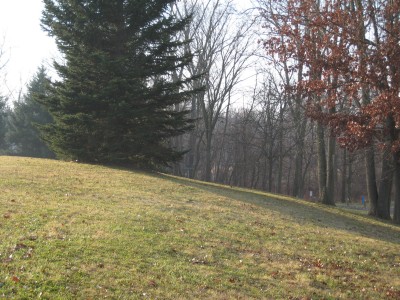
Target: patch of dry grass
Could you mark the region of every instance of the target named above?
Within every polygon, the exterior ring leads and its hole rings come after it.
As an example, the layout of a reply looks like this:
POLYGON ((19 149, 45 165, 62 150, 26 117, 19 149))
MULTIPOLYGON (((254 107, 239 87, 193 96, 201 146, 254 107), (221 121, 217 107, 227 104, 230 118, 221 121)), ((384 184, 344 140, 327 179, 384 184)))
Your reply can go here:
POLYGON ((0 298, 87 299, 97 298, 128 299, 369 299, 400 299, 400 227, 342 210, 280 196, 204 183, 160 174, 150 174, 75 163, 12 157, 0 157, 0 241, 0 298))

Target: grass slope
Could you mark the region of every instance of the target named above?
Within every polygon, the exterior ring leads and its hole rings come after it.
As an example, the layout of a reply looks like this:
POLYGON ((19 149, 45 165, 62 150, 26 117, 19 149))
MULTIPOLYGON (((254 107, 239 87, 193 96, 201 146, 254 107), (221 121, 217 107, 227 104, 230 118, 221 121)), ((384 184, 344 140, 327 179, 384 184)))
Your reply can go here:
POLYGON ((0 157, 0 298, 33 299, 89 299, 100 298, 123 299, 371 299, 400 299, 400 227, 341 210, 278 196, 187 180, 164 175, 140 173, 82 164, 23 158, 0 157))

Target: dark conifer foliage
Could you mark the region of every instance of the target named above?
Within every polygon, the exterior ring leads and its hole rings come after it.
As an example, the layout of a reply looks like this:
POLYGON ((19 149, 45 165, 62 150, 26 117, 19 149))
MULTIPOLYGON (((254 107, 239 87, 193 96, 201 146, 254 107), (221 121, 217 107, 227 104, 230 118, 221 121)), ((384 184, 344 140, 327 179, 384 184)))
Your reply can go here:
POLYGON ((178 55, 187 41, 180 41, 176 38, 178 34, 188 23, 190 19, 178 20, 168 14, 168 10, 173 0, 44 0, 45 6, 42 18, 42 26, 50 35, 55 37, 59 48, 64 57, 64 63, 54 63, 61 80, 52 83, 49 96, 41 102, 47 106, 56 123, 44 128, 43 133, 52 148, 60 157, 88 162, 152 166, 165 165, 181 158, 183 153, 169 148, 166 142, 169 138, 182 134, 192 127, 186 111, 173 111, 172 107, 186 100, 194 92, 185 90, 186 82, 182 81, 176 82, 171 81, 171 73, 189 63, 191 57, 178 55))
POLYGON ((37 126, 42 126, 46 124, 51 124, 53 121, 51 116, 45 108, 35 100, 46 95, 48 88, 49 81, 44 67, 40 67, 37 73, 28 85, 26 94, 18 101, 14 103, 14 108, 12 112, 10 112, 8 120, 8 129, 6 135, 6 140, 9 147, 10 154, 14 155, 47 158, 54 158, 54 154, 48 147, 41 138, 37 126))

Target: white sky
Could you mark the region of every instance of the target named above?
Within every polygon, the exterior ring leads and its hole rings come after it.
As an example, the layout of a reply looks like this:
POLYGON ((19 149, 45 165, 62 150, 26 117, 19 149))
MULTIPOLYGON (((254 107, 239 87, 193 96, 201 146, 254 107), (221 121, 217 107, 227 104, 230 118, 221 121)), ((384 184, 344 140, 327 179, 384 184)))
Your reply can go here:
POLYGON ((16 98, 20 89, 25 87, 26 83, 30 81, 40 65, 50 66, 52 57, 58 53, 54 42, 40 27, 40 21, 43 4, 41 0, 0 0, 0 44, 5 52, 4 59, 8 60, 7 67, 0 72, 6 73, 6 83, 1 75, 0 88, 0 93, 4 95, 8 95, 11 99, 16 98))

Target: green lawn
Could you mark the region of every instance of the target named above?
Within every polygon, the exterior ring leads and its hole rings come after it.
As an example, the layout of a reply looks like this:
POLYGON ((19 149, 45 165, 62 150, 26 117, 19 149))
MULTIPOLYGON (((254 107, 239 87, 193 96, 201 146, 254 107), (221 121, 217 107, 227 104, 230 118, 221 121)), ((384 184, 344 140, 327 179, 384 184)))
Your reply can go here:
POLYGON ((0 298, 33 299, 240 299, 400 299, 400 227, 341 209, 327 207, 285 197, 187 180, 160 174, 150 174, 75 163, 2 156, 0 162, 0 298))

